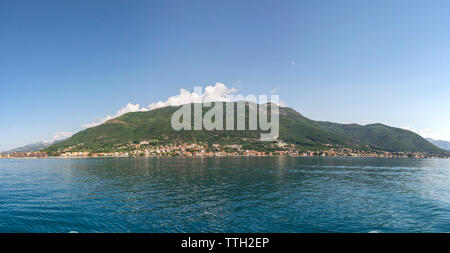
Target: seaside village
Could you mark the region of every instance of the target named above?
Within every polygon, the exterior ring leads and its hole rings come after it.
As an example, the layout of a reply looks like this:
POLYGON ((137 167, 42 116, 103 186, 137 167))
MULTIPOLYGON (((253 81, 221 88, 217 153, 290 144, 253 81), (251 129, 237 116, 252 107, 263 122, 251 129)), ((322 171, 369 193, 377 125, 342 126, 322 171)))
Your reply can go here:
MULTIPOLYGON (((329 144, 325 144, 327 150, 306 151, 302 152, 296 149, 295 145, 279 141, 266 146, 258 151, 251 148, 244 148, 243 145, 233 144, 209 144, 205 142, 193 143, 169 144, 159 144, 157 140, 145 140, 138 143, 131 142, 127 144, 115 144, 112 152, 87 152, 82 148, 83 143, 60 150, 55 154, 53 154, 49 157, 70 158, 112 157, 130 157, 134 158, 179 156, 186 157, 214 157, 237 156, 280 156, 303 157, 370 157, 393 158, 445 158, 445 156, 422 153, 402 152, 368 151, 354 150, 350 148, 333 146, 329 144)), ((0 154, 0 158, 46 158, 50 156, 47 152, 13 152, 0 154)))

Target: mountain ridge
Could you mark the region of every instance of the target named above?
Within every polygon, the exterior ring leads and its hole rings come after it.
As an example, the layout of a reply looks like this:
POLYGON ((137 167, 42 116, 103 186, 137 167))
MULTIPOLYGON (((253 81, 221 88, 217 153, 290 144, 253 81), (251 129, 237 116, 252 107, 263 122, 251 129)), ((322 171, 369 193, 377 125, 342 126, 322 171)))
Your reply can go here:
POLYGON ((58 140, 47 142, 49 141, 40 141, 32 143, 19 147, 11 149, 6 151, 0 152, 1 153, 8 154, 6 153, 23 152, 36 152, 44 149, 54 144, 66 140, 64 139, 60 140, 58 140))
POLYGON ((54 143, 52 142, 47 142, 41 141, 39 142, 31 143, 24 146, 19 147, 8 150, 1 153, 25 152, 33 152, 41 150, 50 146, 54 143))
MULTIPOLYGON (((445 151, 437 147, 413 132, 380 124, 361 125, 355 124, 341 124, 323 121, 315 121, 305 117, 300 113, 289 107, 279 107, 280 121, 280 130, 279 139, 287 143, 291 143, 300 149, 307 150, 316 150, 325 149, 329 146, 347 147, 362 150, 372 150, 394 152, 418 152, 443 154, 445 151)), ((180 106, 169 106, 149 111, 128 113, 104 123, 98 126, 81 131, 64 141, 54 144, 47 148, 47 151, 52 152, 69 147, 78 146, 82 149, 93 151, 109 150, 119 143, 137 142, 148 139, 157 139, 160 143, 181 142, 196 142, 201 141, 211 143, 241 143, 246 139, 256 140, 262 131, 256 130, 242 130, 238 131, 218 130, 208 131, 204 130, 198 131, 176 131, 172 129, 170 122, 172 114, 180 108, 180 106)), ((249 106, 261 106, 253 103, 246 103, 246 112, 248 112, 249 106)), ((202 108, 202 113, 211 110, 208 108, 202 108)), ((246 123, 248 123, 248 113, 246 113, 246 123)), ((254 145, 258 145, 255 140, 254 145)))
POLYGON ((440 140, 436 140, 432 138, 426 138, 426 140, 427 140, 436 146, 440 148, 445 150, 450 151, 450 142, 448 141, 440 140))

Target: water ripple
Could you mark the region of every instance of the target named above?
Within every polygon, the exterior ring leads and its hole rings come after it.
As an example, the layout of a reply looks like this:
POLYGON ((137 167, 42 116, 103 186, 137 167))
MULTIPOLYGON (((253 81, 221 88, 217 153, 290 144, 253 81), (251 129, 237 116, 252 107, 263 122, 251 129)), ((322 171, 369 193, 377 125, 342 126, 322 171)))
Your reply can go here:
POLYGON ((426 160, 362 158, 305 158, 267 157, 255 158, 240 157, 234 158, 190 159, 185 158, 165 159, 90 159, 0 160, 0 232, 206 232, 363 232, 449 232, 450 222, 450 161, 435 159, 426 160))

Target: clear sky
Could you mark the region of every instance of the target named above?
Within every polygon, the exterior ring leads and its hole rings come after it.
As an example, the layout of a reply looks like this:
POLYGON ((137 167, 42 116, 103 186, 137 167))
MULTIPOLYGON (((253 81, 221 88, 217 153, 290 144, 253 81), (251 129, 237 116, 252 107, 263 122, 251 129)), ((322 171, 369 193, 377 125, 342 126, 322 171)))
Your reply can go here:
POLYGON ((424 135, 450 140, 450 1, 371 1, 358 0, 352 1, 230 1, 166 1, 79 1, 43 1, 0 0, 0 151, 42 140, 51 140, 56 132, 80 132, 82 125, 114 114, 129 102, 145 106, 178 94, 181 88, 192 91, 194 86, 205 86, 220 82, 238 89, 238 94, 268 94, 275 89, 285 103, 311 119, 341 122, 371 123, 379 122, 398 127, 408 127, 424 135))

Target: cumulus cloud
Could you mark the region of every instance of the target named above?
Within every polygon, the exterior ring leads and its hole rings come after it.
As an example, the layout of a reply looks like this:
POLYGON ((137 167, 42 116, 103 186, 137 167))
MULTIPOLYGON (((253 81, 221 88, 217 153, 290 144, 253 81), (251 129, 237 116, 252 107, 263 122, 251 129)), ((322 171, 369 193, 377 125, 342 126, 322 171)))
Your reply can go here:
POLYGON ((196 92, 198 91, 191 92, 185 89, 180 89, 180 94, 170 97, 164 101, 160 101, 151 104, 147 107, 142 107, 138 104, 129 103, 114 114, 103 117, 94 122, 88 123, 81 125, 84 128, 89 128, 97 126, 102 124, 109 120, 113 119, 130 112, 147 111, 168 106, 178 106, 184 104, 190 103, 201 100, 204 102, 221 101, 230 101, 227 97, 238 90, 234 88, 228 88, 225 84, 216 82, 214 86, 208 86, 201 92, 196 92))
MULTIPOLYGON (((218 82, 213 85, 208 86, 203 89, 196 89, 192 92, 185 89, 180 89, 179 95, 172 96, 164 101, 159 101, 151 104, 146 107, 142 107, 138 104, 129 103, 114 114, 108 115, 93 122, 81 125, 84 128, 89 128, 97 126, 102 124, 109 120, 113 119, 130 112, 144 111, 148 111, 153 110, 159 108, 170 106, 177 106, 189 103, 198 102, 200 101, 205 102, 211 102, 220 101, 227 102, 232 101, 232 95, 237 92, 237 88, 230 88, 222 83, 218 82)), ((281 106, 285 106, 286 104, 283 100, 280 103, 281 106)))
MULTIPOLYGON (((372 120, 361 120, 359 123, 363 125, 366 125, 376 123, 372 120)), ((384 124, 387 125, 389 124, 384 124)))
POLYGON ((71 132, 55 132, 53 135, 52 141, 43 140, 45 141, 43 142, 51 142, 55 141, 60 140, 71 137, 74 134, 71 132))
POLYGON ((137 104, 128 103, 125 107, 122 108, 114 114, 112 115, 108 115, 94 122, 83 124, 82 127, 87 128, 95 127, 96 126, 100 125, 109 120, 113 119, 130 112, 144 111, 148 111, 149 110, 148 108, 144 108, 137 104))
POLYGON ((57 132, 53 134, 53 140, 59 140, 67 138, 72 136, 74 134, 71 132, 57 132))
POLYGON ((197 101, 209 102, 216 101, 229 101, 228 95, 235 93, 238 90, 234 88, 229 88, 222 83, 215 83, 215 85, 206 87, 203 92, 199 92, 195 91, 194 92, 190 92, 184 89, 180 89, 180 94, 171 97, 165 101, 160 101, 149 105, 149 109, 151 110, 163 107, 170 106, 178 106, 184 104, 191 103, 197 101))
POLYGON ((62 140, 70 137, 74 134, 71 132, 57 132, 53 133, 53 136, 51 140, 46 139, 41 141, 41 142, 45 143, 49 143, 49 144, 54 142, 55 141, 62 140))

